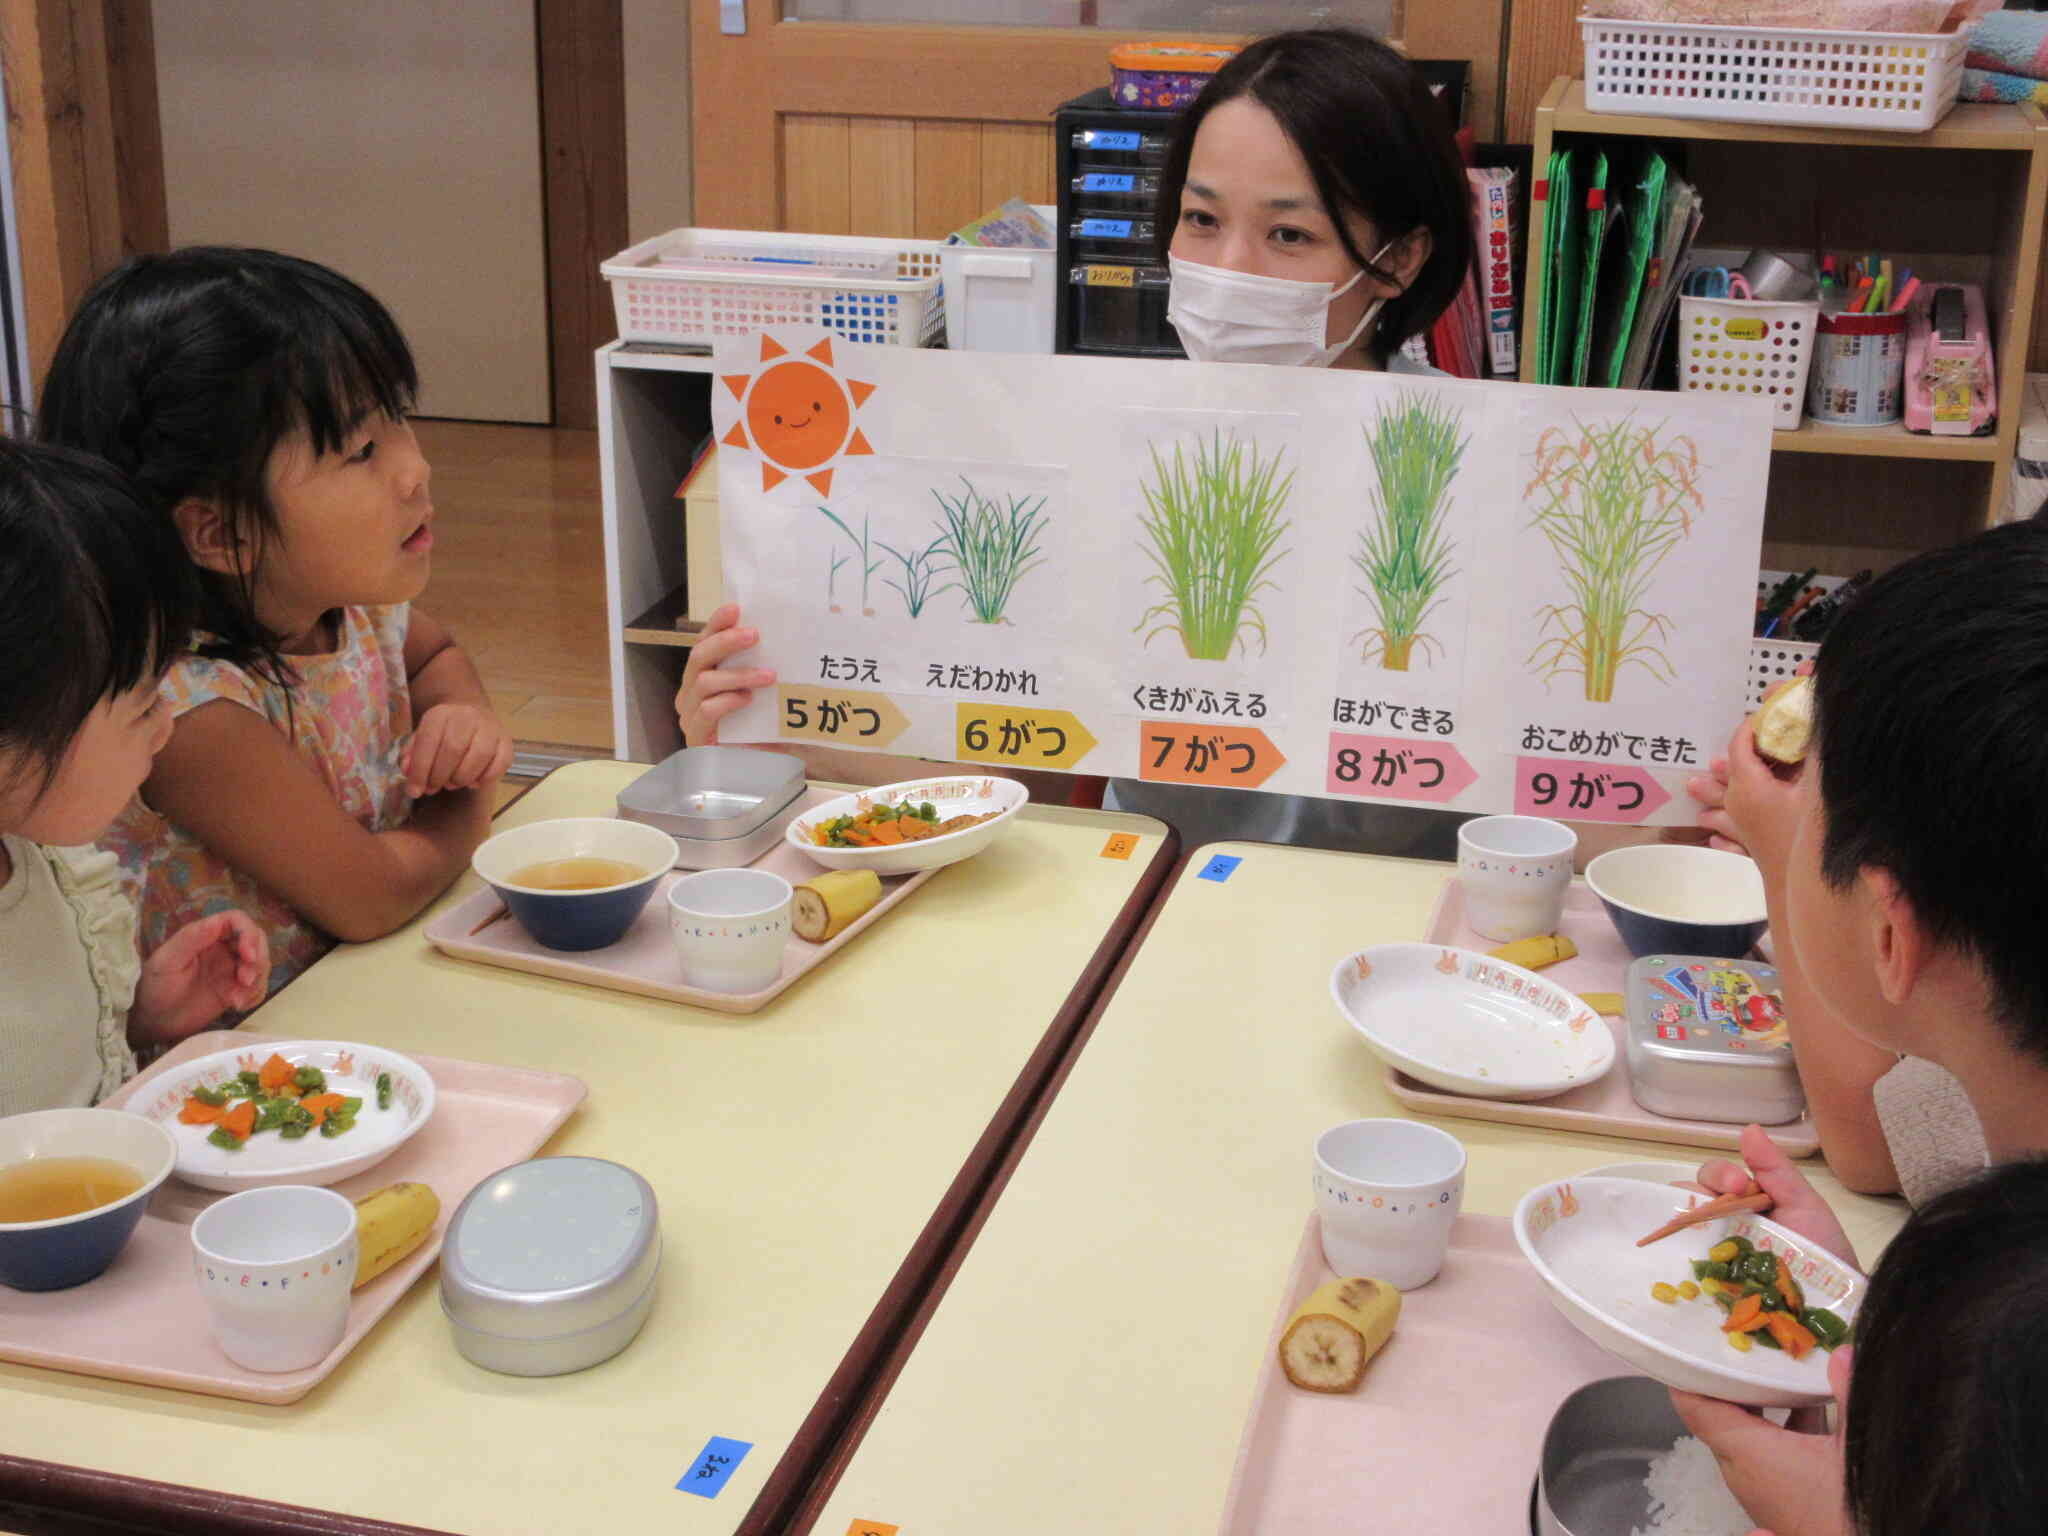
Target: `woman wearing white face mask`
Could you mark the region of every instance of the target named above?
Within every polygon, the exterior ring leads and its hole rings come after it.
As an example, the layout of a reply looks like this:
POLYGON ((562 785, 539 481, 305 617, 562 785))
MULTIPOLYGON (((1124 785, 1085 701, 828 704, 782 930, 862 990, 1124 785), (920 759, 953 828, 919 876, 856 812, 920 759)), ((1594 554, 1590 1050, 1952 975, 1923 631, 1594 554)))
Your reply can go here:
MULTIPOLYGON (((1413 65, 1375 38, 1342 28, 1281 33, 1250 45, 1219 70, 1179 122, 1162 172, 1157 215, 1171 275, 1169 315, 1189 356, 1200 361, 1436 373, 1400 354, 1401 342, 1427 329, 1456 294, 1471 263, 1470 192, 1447 116, 1413 65)), ((1248 792, 1116 780, 1106 803, 1172 821, 1189 847, 1228 838, 1454 859, 1459 814, 1248 792)))

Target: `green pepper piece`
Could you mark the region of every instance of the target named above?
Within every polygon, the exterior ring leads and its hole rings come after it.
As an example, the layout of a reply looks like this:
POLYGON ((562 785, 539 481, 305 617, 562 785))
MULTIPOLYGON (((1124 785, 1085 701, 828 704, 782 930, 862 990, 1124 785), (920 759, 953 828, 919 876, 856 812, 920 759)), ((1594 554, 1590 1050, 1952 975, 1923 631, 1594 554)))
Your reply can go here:
POLYGON ((322 1123, 320 1128, 322 1136, 330 1139, 346 1133, 353 1128, 355 1121, 353 1115, 346 1115, 337 1111, 330 1114, 322 1123))
POLYGON ((1741 1255, 1748 1255, 1756 1251, 1750 1240, 1740 1235, 1732 1235, 1722 1240, 1736 1245, 1741 1255))
POLYGON ((392 1079, 388 1072, 378 1073, 375 1083, 375 1093, 378 1110, 387 1110, 391 1107, 392 1097, 392 1079))
POLYGON ((279 1128, 280 1138, 287 1140, 301 1139, 310 1133, 312 1126, 310 1116, 304 1121, 295 1120, 282 1124, 279 1128))
POLYGON ((250 1098, 256 1096, 256 1090, 238 1078, 224 1083, 219 1090, 225 1101, 250 1098))
POLYGON ((238 1080, 253 1088, 260 1087, 260 1074, 254 1069, 243 1069, 237 1075, 238 1080))
POLYGON ((223 1127, 216 1127, 209 1135, 207 1139, 210 1144, 231 1151, 239 1151, 243 1146, 242 1140, 223 1127))
POLYGON ((359 1096, 345 1096, 343 1102, 330 1113, 352 1119, 361 1110, 364 1100, 359 1096))
POLYGON ((1724 1282, 1732 1280, 1730 1266, 1725 1262, 1706 1259, 1690 1261, 1695 1279, 1711 1278, 1724 1282))
POLYGON ((1773 1336, 1768 1328, 1752 1331, 1751 1337, 1758 1344, 1764 1347, 1782 1351, 1783 1345, 1773 1336))
POLYGON ((939 819, 939 814, 935 805, 930 802, 924 802, 919 807, 918 816, 927 822, 936 823, 939 819))
POLYGON ((294 1083, 303 1090, 312 1091, 324 1088, 326 1084, 324 1073, 319 1067, 305 1066, 297 1069, 294 1074, 294 1083))
POLYGON ((1809 1307, 1799 1313, 1800 1320, 1814 1335, 1823 1348, 1832 1351, 1847 1341, 1850 1335, 1850 1327, 1845 1321, 1828 1309, 1809 1307))
POLYGON ((1776 1258, 1771 1254, 1763 1251, 1752 1251, 1739 1258, 1732 1266, 1736 1280, 1767 1290, 1775 1290, 1778 1271, 1776 1258))
POLYGON ((223 1107, 229 1100, 224 1092, 199 1085, 191 1091, 191 1097, 204 1104, 214 1107, 223 1107))

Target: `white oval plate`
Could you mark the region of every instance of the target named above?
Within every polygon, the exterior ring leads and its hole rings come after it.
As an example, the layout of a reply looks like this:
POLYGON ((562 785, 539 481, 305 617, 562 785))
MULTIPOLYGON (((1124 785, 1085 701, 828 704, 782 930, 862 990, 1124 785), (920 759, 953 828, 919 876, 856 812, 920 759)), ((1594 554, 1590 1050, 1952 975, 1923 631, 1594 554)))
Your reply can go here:
POLYGON ((1007 778, 956 776, 904 782, 864 790, 828 801, 790 822, 785 835, 788 842, 815 862, 829 868, 866 868, 886 876, 944 867, 977 854, 991 844, 1030 798, 1023 784, 1007 778), (812 839, 814 826, 838 817, 855 815, 870 806, 903 802, 935 804, 942 820, 956 815, 998 813, 994 819, 961 831, 908 844, 873 849, 818 846, 812 839))
POLYGON ((1675 1285, 1691 1277, 1690 1263, 1728 1235, 1738 1234, 1788 1260, 1807 1301, 1851 1322, 1863 1295, 1866 1279, 1842 1260, 1767 1219, 1746 1212, 1705 1222, 1639 1249, 1635 1242, 1701 1197, 1662 1185, 1629 1178, 1584 1177, 1539 1185, 1522 1198, 1513 1217, 1516 1240, 1544 1282, 1554 1305, 1580 1332, 1627 1364, 1667 1385, 1751 1406, 1808 1406, 1828 1402, 1827 1351, 1817 1348, 1800 1361, 1760 1345, 1743 1354, 1730 1347, 1720 1326, 1724 1313, 1709 1297, 1663 1304, 1652 1297, 1651 1286, 1660 1280, 1675 1285))
POLYGON ((295 1041, 246 1045, 191 1060, 158 1079, 125 1108, 164 1125, 177 1141, 176 1177, 198 1187, 227 1192, 280 1184, 330 1185, 380 1163, 427 1123, 435 1108, 435 1087, 427 1072, 410 1058, 381 1047, 343 1042, 295 1041), (214 1146, 207 1139, 213 1127, 181 1123, 178 1113, 194 1088, 216 1086, 245 1068, 257 1070, 274 1050, 295 1066, 316 1066, 326 1073, 331 1090, 365 1099, 354 1128, 341 1137, 325 1138, 317 1132, 290 1142, 271 1131, 252 1137, 236 1152, 214 1146), (375 1081, 380 1073, 390 1073, 393 1089, 391 1109, 380 1112, 376 1106, 375 1081))
POLYGON ((1610 1070, 1616 1057, 1613 1033, 1576 995, 1530 971, 1469 950, 1433 944, 1399 943, 1368 947, 1337 963, 1330 986, 1337 1008, 1381 1058, 1420 1081, 1452 1093, 1501 1100, 1536 1100, 1596 1081, 1610 1070))

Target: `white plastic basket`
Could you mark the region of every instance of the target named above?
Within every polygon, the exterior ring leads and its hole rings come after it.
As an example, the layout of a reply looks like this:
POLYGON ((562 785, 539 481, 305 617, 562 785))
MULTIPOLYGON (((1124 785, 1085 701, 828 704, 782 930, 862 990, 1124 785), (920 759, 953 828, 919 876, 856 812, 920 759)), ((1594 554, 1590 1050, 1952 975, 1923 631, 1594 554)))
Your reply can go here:
POLYGON ((1756 123, 1921 132, 1932 127, 1955 105, 1967 46, 1967 31, 1943 34, 1871 33, 1717 25, 1631 22, 1582 17, 1586 105, 1592 111, 1756 123))
POLYGON ((1764 395, 1772 401, 1774 430, 1796 430, 1804 415, 1806 379, 1811 365, 1819 306, 1817 301, 1781 302, 1680 297, 1678 372, 1681 390, 1764 395))
POLYGON ((1815 659, 1821 646, 1817 642, 1753 638, 1750 643, 1747 697, 1747 708, 1754 709, 1760 706, 1766 693, 1775 685, 1795 675, 1797 666, 1815 659))
POLYGON ((705 347, 773 325, 822 324, 852 341, 912 346, 937 345, 945 331, 938 241, 685 228, 639 243, 602 264, 601 271, 611 285, 620 340, 705 347))

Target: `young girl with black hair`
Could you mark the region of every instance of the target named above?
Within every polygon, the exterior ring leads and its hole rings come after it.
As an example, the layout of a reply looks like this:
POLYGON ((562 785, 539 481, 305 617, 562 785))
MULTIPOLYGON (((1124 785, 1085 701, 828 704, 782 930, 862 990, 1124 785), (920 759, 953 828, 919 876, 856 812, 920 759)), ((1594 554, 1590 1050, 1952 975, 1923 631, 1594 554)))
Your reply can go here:
POLYGON ((225 903, 248 906, 270 934, 276 987, 306 967, 337 939, 377 938, 410 920, 460 873, 489 828, 489 787, 510 765, 511 745, 469 660, 442 626, 411 605, 427 583, 432 543, 429 471, 407 419, 418 386, 413 356, 390 314, 358 285, 317 264, 257 249, 197 248, 135 259, 96 283, 73 317, 50 367, 38 426, 43 438, 98 453, 130 475, 198 572, 200 635, 170 666, 162 690, 176 725, 139 798, 105 839, 141 887, 145 954, 191 916, 225 903))
POLYGON ((114 472, 83 455, 0 440, 0 648, 0 937, 0 1115, 95 1103, 134 1070, 133 1047, 170 1043, 262 998, 268 962, 263 930, 242 911, 219 909, 169 934, 145 963, 137 956, 135 912, 111 855, 82 848, 105 829, 142 783, 171 726, 156 689, 161 666, 186 640, 191 594, 181 551, 168 525, 148 512, 114 472))
MULTIPOLYGON (((1434 374, 1401 354, 1402 343, 1426 331, 1456 294, 1472 265, 1471 195, 1448 117, 1416 69, 1398 53, 1363 32, 1331 28, 1282 33, 1254 42, 1224 65, 1179 120, 1161 176, 1157 220, 1171 273, 1169 316, 1193 359, 1434 374)), ((1257 793, 1120 780, 1111 785, 1111 804, 1174 822, 1188 847, 1226 837, 1454 858, 1456 814, 1257 793)), ((689 745, 716 741, 718 722, 776 679, 771 670, 735 664, 760 638, 731 604, 714 613, 691 655, 675 705, 689 745)), ((1247 405, 1256 404, 1256 376, 1247 376, 1247 405)), ((843 773, 881 765, 835 765, 843 773)))

